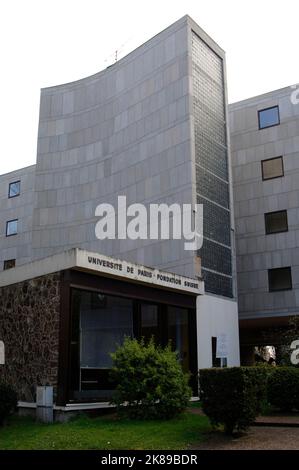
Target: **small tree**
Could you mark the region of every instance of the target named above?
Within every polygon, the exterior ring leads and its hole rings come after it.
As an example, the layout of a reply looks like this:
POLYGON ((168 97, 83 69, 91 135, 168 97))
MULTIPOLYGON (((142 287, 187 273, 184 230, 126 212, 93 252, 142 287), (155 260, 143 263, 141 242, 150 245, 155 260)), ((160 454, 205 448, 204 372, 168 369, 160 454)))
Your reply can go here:
POLYGON ((202 403, 203 410, 210 420, 213 426, 224 425, 225 433, 232 434, 236 428, 237 431, 245 430, 254 422, 255 418, 260 412, 262 404, 266 397, 266 386, 268 374, 268 370, 260 367, 233 367, 229 368, 213 368, 200 370, 199 378, 200 380, 200 396, 202 403))
POLYGON ((269 378, 268 385, 268 393, 267 393, 269 402, 272 406, 276 407, 283 411, 291 411, 294 409, 299 410, 299 369, 294 367, 279 367, 274 369, 274 371, 269 378))
POLYGON ((118 348, 115 353, 111 354, 113 361, 113 367, 111 373, 111 378, 117 385, 112 401, 118 408, 132 418, 145 419, 169 419, 181 413, 186 407, 191 396, 191 390, 188 384, 188 375, 183 373, 181 366, 178 361, 177 354, 171 350, 170 345, 164 348, 156 346, 152 338, 147 345, 144 340, 138 341, 134 339, 126 338, 123 345, 118 348))

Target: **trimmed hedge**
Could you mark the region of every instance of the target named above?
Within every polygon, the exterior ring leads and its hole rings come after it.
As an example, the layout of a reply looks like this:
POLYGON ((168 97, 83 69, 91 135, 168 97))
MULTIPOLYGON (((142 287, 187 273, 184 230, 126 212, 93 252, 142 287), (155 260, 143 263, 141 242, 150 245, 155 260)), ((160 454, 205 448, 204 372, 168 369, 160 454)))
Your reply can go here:
POLYGON ((238 431, 246 429, 255 420, 256 416, 260 413, 262 404, 266 399, 268 373, 265 368, 257 367, 233 367, 231 368, 213 368, 200 370, 199 376, 200 388, 200 398, 202 402, 203 410, 214 426, 223 425, 227 434, 232 434, 235 429, 238 431))
POLYGON ((17 404, 17 396, 15 391, 9 386, 3 383, 0 383, 0 425, 4 424, 3 423, 8 417, 11 414, 16 410, 17 404))
POLYGON ((111 403, 117 405, 119 411, 126 413, 130 418, 145 419, 169 419, 179 414, 187 407, 192 392, 188 384, 188 375, 184 374, 176 353, 171 350, 170 346, 163 348, 156 346, 152 339, 147 345, 142 339, 139 343, 136 339, 126 338, 123 345, 118 348, 115 353, 111 354, 113 361, 113 367, 111 373, 111 379, 118 384, 111 403))
POLYGON ((276 367, 273 372, 269 378, 267 390, 268 400, 271 405, 278 408, 283 411, 291 411, 294 409, 299 410, 299 369, 295 367, 276 367))

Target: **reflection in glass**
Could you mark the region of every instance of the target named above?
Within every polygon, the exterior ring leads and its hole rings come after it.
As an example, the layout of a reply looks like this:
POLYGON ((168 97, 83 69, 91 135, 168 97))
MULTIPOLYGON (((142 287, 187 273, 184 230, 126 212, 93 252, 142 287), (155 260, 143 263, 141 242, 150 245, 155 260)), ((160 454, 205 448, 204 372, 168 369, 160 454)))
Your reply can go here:
POLYGON ((18 221, 16 218, 15 220, 9 221, 7 222, 6 227, 6 236, 16 235, 18 232, 18 221))
POLYGON ((20 181, 16 181, 9 184, 9 198, 15 197, 20 195, 20 181))
POLYGON ((261 129, 273 126, 279 124, 279 110, 278 106, 277 106, 262 110, 258 112, 259 118, 259 128, 261 129))
POLYGON ((178 352, 180 361, 182 365, 184 371, 189 371, 189 352, 188 329, 188 310, 183 308, 175 307, 168 307, 168 337, 170 341, 171 339, 172 348, 178 352))
POLYGON ((158 331, 158 309, 157 305, 147 304, 141 304, 141 337, 145 337, 144 338, 147 343, 153 335, 155 339, 159 338, 158 331))
POLYGON ((132 302, 126 299, 94 293, 84 292, 81 297, 80 314, 80 342, 81 346, 80 363, 80 367, 103 368, 109 368, 113 365, 110 353, 115 351, 118 345, 122 344, 125 336, 132 336, 133 326, 132 302))

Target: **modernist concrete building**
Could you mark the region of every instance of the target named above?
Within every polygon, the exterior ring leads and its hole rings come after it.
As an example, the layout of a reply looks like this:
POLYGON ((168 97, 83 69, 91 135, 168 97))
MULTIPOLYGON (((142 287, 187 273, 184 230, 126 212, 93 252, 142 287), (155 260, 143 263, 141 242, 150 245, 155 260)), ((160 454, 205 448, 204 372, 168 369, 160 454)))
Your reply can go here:
POLYGON ((244 362, 252 360, 252 347, 263 345, 280 345, 280 336, 275 334, 274 329, 288 326, 289 317, 299 314, 299 106, 296 102, 295 90, 291 86, 229 105, 235 208, 240 334, 241 348, 244 362))
MULTIPOLYGON (((199 284, 204 281, 205 293, 197 298, 197 342, 196 367, 208 367, 219 363, 216 357, 215 340, 221 335, 227 345, 227 365, 237 365, 239 360, 235 274, 234 231, 227 111, 225 57, 223 50, 189 17, 185 16, 122 59, 98 74, 78 81, 41 90, 37 159, 36 165, 0 177, 1 205, 0 270, 17 265, 9 274, 3 272, 3 286, 17 278, 17 274, 28 261, 28 280, 33 278, 35 263, 75 248, 158 269, 191 278, 199 284), (127 197, 127 205, 138 202, 148 207, 150 203, 203 204, 204 218, 204 244, 199 252, 184 250, 184 240, 144 240, 114 239, 98 240, 95 235, 95 226, 99 219, 95 215, 96 207, 102 203, 110 203, 116 208, 119 194, 127 197)), ((104 296, 106 286, 99 282, 97 289, 104 296)), ((153 328, 159 324, 155 313, 151 319, 153 328)), ((76 375, 80 372, 82 358, 78 357, 76 375)), ((159 289, 152 300, 159 303, 159 289)), ((104 362, 97 367, 105 367, 104 362)))

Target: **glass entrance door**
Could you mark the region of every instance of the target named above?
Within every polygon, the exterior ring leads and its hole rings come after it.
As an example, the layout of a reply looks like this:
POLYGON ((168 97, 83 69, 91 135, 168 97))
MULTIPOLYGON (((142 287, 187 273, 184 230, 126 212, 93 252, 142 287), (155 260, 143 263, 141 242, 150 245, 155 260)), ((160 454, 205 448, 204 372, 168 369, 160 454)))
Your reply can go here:
POLYGON ((159 324, 158 305, 145 303, 140 303, 140 336, 147 342, 153 337, 156 342, 160 342, 160 331, 159 324))

